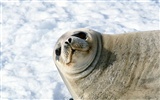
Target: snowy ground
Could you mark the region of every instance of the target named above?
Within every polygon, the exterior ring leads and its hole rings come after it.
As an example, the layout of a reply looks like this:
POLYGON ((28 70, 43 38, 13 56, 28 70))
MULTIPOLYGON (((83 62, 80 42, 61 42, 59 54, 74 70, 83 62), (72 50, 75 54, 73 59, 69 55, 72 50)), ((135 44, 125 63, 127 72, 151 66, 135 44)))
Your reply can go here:
POLYGON ((103 33, 107 33, 112 34, 137 31, 155 30, 160 29, 159 24, 160 13, 159 12, 160 8, 160 4, 158 4, 158 0, 138 0, 140 1, 134 0, 117 2, 121 0, 113 0, 109 2, 99 1, 96 2, 92 1, 79 2, 73 1, 68 2, 64 2, 43 1, 32 1, 30 0, 26 1, 12 2, 9 0, 4 0, 1 4, 1 41, 1 49, 0 53, 1 57, 1 90, 0 88, 1 94, 0 95, 1 99, 31 99, 62 100, 66 100, 71 97, 56 68, 52 59, 52 51, 56 41, 63 33, 69 30, 76 28, 80 28, 85 27, 90 28, 103 33))

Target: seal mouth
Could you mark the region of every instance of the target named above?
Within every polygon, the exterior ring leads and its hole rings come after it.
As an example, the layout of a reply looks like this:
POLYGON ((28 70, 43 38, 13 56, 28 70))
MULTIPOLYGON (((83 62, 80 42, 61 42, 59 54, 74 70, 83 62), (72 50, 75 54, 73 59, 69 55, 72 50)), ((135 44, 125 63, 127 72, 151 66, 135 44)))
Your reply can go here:
POLYGON ((76 50, 71 48, 71 52, 69 57, 68 60, 69 58, 68 62, 66 62, 67 65, 71 63, 73 55, 74 55, 76 50))

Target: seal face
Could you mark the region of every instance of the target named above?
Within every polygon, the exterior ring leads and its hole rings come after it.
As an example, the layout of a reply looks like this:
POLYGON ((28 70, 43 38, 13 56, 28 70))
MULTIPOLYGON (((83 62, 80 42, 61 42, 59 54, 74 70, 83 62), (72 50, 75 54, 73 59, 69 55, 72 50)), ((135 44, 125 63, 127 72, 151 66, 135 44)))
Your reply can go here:
POLYGON ((101 39, 100 35, 97 34, 97 32, 92 31, 94 30, 86 29, 77 29, 68 32, 60 37, 60 38, 57 42, 54 49, 54 53, 53 54, 55 63, 60 71, 67 76, 75 75, 73 77, 83 77, 91 72, 94 68, 94 66, 92 67, 88 67, 93 64, 92 63, 95 58, 95 56, 97 60, 99 58, 97 56, 99 56, 101 52, 100 51, 98 55, 98 53, 96 52, 101 50, 101 39), (80 74, 77 73, 82 73, 80 74), (96 34, 94 34, 95 32, 96 34))

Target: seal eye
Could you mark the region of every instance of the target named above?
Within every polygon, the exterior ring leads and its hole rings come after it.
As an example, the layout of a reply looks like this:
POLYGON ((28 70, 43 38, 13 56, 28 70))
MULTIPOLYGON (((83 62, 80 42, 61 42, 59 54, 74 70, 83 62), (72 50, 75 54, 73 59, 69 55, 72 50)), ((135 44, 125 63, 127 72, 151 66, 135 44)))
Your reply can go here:
POLYGON ((61 52, 61 48, 62 47, 58 48, 55 50, 55 54, 58 56, 60 56, 61 52))
POLYGON ((85 32, 80 32, 82 31, 78 32, 77 33, 72 36, 74 36, 78 37, 82 39, 86 39, 87 37, 85 32))

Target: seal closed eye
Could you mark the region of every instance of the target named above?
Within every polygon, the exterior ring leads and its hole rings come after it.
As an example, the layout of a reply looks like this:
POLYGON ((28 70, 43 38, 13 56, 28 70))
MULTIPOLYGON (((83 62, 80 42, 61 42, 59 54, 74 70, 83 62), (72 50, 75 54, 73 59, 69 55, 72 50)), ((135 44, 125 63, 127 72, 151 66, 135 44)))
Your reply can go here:
POLYGON ((62 77, 74 100, 115 100, 120 99, 124 100, 133 99, 154 99, 158 100, 160 97, 160 41, 159 43, 160 37, 160 32, 159 30, 129 33, 125 34, 117 34, 113 35, 105 34, 101 34, 98 32, 90 29, 82 28, 80 29, 76 29, 69 31, 65 34, 60 37, 57 42, 55 46, 53 55, 54 61, 58 69, 58 70, 62 77))
POLYGON ((60 56, 61 52, 61 47, 60 47, 55 50, 55 54, 58 56, 60 56))

